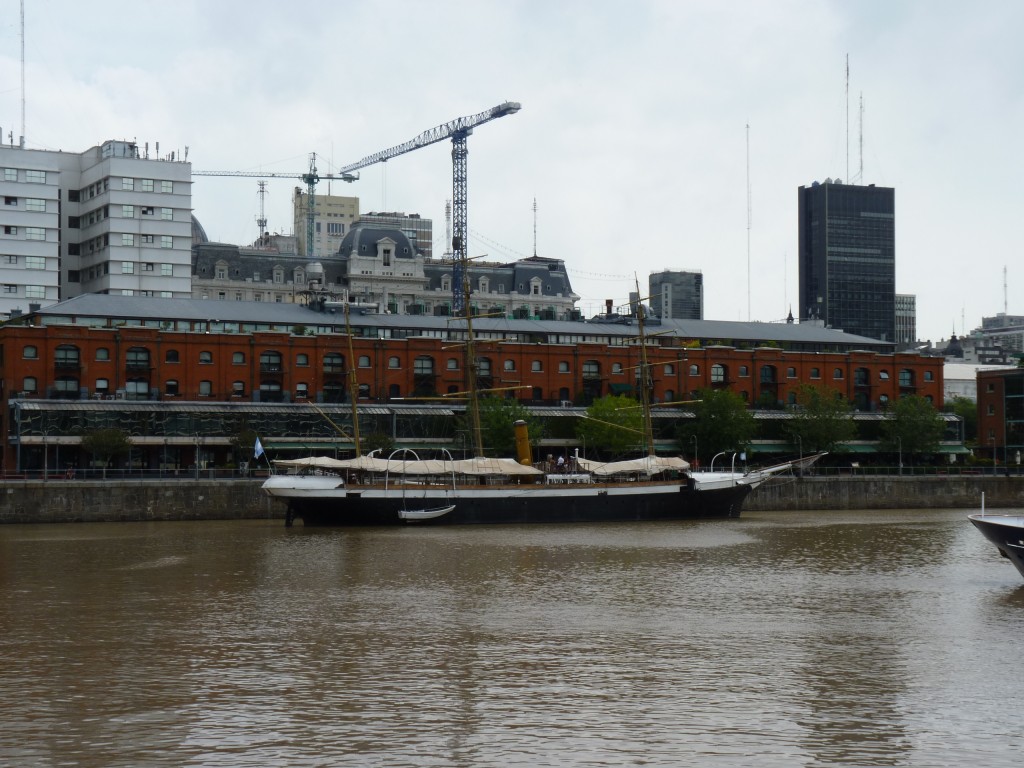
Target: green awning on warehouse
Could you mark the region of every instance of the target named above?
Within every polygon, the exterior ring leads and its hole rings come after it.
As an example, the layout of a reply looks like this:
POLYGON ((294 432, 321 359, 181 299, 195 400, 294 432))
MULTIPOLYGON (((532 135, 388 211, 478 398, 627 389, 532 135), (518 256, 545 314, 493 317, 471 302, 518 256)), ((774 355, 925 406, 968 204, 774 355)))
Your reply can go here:
POLYGON ((611 383, 609 387, 611 394, 627 394, 633 392, 633 386, 625 383, 611 383))

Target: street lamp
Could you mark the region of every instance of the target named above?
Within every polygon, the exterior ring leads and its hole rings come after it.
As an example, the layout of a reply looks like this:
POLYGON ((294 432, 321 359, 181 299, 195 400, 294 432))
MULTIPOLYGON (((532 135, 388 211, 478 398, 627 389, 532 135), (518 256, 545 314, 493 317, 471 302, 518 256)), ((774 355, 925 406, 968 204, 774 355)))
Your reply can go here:
POLYGON ((990 436, 989 440, 991 448, 991 452, 993 464, 993 470, 992 474, 995 475, 997 474, 997 458, 995 446, 995 440, 994 436, 990 436))
POLYGON ((902 474, 903 465, 902 462, 902 445, 901 438, 897 435, 898 451, 898 472, 901 477, 902 474))
POLYGON ((803 474, 802 453, 802 439, 800 435, 795 435, 798 442, 799 452, 799 456, 800 460, 798 466, 798 472, 801 478, 803 474))
POLYGON ((694 445, 694 463, 699 469, 699 463, 697 451, 697 437, 694 433, 692 436, 691 434, 691 439, 694 445))

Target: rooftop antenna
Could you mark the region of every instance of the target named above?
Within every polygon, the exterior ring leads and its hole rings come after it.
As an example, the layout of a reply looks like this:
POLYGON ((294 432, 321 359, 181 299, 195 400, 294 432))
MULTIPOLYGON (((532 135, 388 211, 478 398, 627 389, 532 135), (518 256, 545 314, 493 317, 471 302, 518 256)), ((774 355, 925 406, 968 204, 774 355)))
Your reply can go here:
POLYGON ((863 131, 864 103, 863 94, 862 91, 860 95, 859 112, 859 163, 858 182, 863 184, 863 131))
POLYGON ((259 231, 259 247, 263 247, 265 234, 267 225, 267 219, 265 215, 265 195, 267 191, 267 182, 264 180, 258 180, 258 193, 260 200, 260 214, 257 220, 259 231))
POLYGON ((748 274, 747 297, 748 323, 751 319, 751 264, 750 260, 751 240, 752 213, 750 175, 750 157, 749 142, 750 128, 748 123, 746 126, 746 163, 747 185, 747 270, 748 274))
POLYGON ((537 258, 537 205, 536 198, 534 198, 533 203, 533 256, 537 258))
POLYGON ((21 61, 21 128, 20 143, 22 148, 24 148, 25 142, 26 127, 25 64, 25 1, 21 0, 20 7, 21 41, 20 39, 21 49, 20 48, 21 61))
POLYGON ((849 171, 849 54, 846 55, 845 78, 845 100, 846 104, 845 108, 846 118, 846 177, 848 181, 850 176, 849 171))

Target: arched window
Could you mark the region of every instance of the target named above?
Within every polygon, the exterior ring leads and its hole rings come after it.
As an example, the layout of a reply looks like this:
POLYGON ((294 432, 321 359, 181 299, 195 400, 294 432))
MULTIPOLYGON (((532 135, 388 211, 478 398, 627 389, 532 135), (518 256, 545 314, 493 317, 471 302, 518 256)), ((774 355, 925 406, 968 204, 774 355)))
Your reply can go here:
MULTIPOLYGON (((170 380, 166 380, 164 386, 164 394, 167 396, 177 396, 179 393, 179 384, 177 380, 172 379, 170 380)), ((98 385, 97 387, 97 392, 99 392, 98 385)))
POLYGON ((213 391, 212 386, 212 382, 208 380, 203 380, 199 382, 198 396, 203 397, 210 397, 213 391))
POLYGON ((241 381, 234 381, 232 385, 232 397, 245 397, 245 382, 241 381))
POLYGON ((899 372, 899 387, 910 387, 914 386, 914 375, 912 370, 908 369, 901 369, 899 372))
POLYGON ((342 355, 338 353, 328 353, 323 358, 323 369, 324 373, 335 374, 339 374, 344 372, 344 359, 342 355))
POLYGON ((599 361, 593 360, 588 360, 583 362, 582 372, 584 378, 600 378, 600 365, 599 361))
POLYGON ((777 380, 777 376, 776 367, 769 365, 763 365, 760 370, 760 381, 763 383, 775 383, 777 380))
POLYGON ((725 366, 717 363, 712 365, 710 373, 711 377, 711 382, 714 384, 721 384, 726 382, 726 371, 725 366))
POLYGON ((477 370, 478 376, 485 377, 491 376, 492 370, 490 358, 483 357, 478 359, 477 364, 477 370))
POLYGON ((212 364, 213 360, 212 352, 208 351, 200 351, 199 356, 199 364, 205 365, 212 364))
POLYGON ((674 364, 665 364, 663 371, 664 375, 670 376, 675 374, 675 368, 674 364))
POLYGON ((358 368, 370 368, 371 364, 370 357, 366 355, 362 355, 358 357, 358 368))
POLYGON ((689 367, 689 376, 696 376, 700 375, 700 370, 699 365, 695 364, 691 364, 689 367))
POLYGON ((459 362, 457 358, 448 358, 446 365, 447 370, 459 370, 459 362))
POLYGON ((130 400, 147 400, 149 396, 149 384, 148 380, 139 378, 133 378, 125 382, 125 386, 126 398, 130 400))
POLYGON ((275 350, 267 350, 260 353, 260 373, 280 373, 283 369, 283 359, 281 353, 275 350))
POLYGON ((611 373, 614 375, 621 375, 623 372, 623 365, 620 363, 613 363, 611 369, 611 373))
POLYGON ((810 370, 810 379, 821 379, 821 374, 820 369, 816 367, 812 367, 810 370))
POLYGON ((59 345, 55 351, 55 366, 57 369, 76 370, 80 367, 80 359, 79 350, 76 346, 70 345, 59 345))
POLYGON ((244 352, 237 351, 232 354, 232 364, 237 365, 241 365, 245 364, 245 356, 244 352))
POLYGON ((558 364, 558 373, 569 373, 570 371, 569 363, 566 361, 560 361, 558 364))
POLYGON ((77 377, 65 376, 54 379, 54 387, 55 397, 62 399, 78 399, 80 393, 79 386, 79 381, 77 377))
POLYGON ((132 347, 127 350, 126 357, 127 368, 135 371, 148 370, 150 367, 150 353, 148 349, 143 347, 132 347))
POLYGON ((110 353, 108 348, 100 347, 96 349, 95 356, 95 361, 110 361, 110 353))
POLYGON ((675 394, 674 390, 669 389, 664 391, 664 402, 669 403, 675 401, 675 394))
POLYGON ((833 376, 834 380, 841 380, 844 378, 843 369, 838 367, 835 367, 833 372, 833 376))
POLYGON ((417 356, 414 362, 414 374, 418 376, 425 375, 433 375, 434 371, 434 361, 432 357, 426 356, 417 356))
POLYGON ((36 346, 32 345, 28 345, 23 348, 23 359, 38 359, 38 350, 36 346))
POLYGON ((260 386, 260 402, 279 402, 282 398, 282 390, 280 382, 274 381, 261 381, 260 386))
POLYGON ((109 392, 109 380, 105 378, 98 378, 95 382, 94 392, 98 396, 106 396, 109 392))
POLYGON ((175 349, 168 349, 165 353, 165 363, 180 363, 179 351, 175 349))
POLYGON ((300 382, 295 385, 295 398, 298 400, 303 400, 308 399, 308 384, 304 382, 300 382))
POLYGON ((23 379, 22 390, 24 394, 33 394, 37 392, 37 378, 29 376, 23 379))
POLYGON ((400 369, 400 358, 397 356, 391 356, 388 360, 388 369, 400 369))
POLYGON ((302 353, 296 354, 296 367, 307 367, 309 364, 309 358, 308 354, 302 353))

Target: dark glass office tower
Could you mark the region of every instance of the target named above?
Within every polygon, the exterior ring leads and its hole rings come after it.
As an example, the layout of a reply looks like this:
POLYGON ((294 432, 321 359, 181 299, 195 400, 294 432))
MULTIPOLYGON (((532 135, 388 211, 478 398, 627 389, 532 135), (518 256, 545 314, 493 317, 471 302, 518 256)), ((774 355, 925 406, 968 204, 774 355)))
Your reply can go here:
POLYGON ((828 326, 848 333, 890 342, 895 342, 895 276, 894 189, 885 187, 848 185, 829 180, 799 188, 798 210, 799 234, 800 320, 821 319, 828 326))

